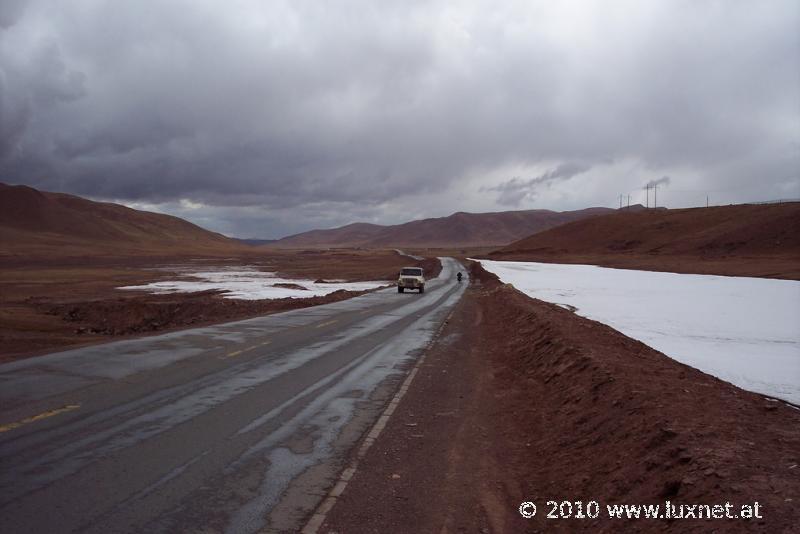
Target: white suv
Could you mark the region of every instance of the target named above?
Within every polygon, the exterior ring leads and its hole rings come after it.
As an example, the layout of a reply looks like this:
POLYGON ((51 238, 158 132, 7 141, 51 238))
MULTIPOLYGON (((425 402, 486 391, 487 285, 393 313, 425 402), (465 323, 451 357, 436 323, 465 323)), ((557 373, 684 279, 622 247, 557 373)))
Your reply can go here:
POLYGON ((405 289, 418 289, 420 294, 424 292, 425 281, 423 269, 418 267, 403 267, 400 272, 397 284, 398 289, 398 293, 403 293, 405 289))

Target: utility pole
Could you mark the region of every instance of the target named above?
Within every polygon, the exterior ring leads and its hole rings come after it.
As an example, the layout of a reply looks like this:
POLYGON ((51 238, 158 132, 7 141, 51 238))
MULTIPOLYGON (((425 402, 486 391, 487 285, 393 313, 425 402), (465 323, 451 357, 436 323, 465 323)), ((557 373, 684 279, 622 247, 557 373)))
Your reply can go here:
POLYGON ((654 208, 657 208, 657 192, 658 184, 655 184, 654 187, 654 208))
POLYGON ((646 208, 649 208, 649 190, 650 186, 648 183, 646 186, 646 208))
POLYGON ((707 209, 709 206, 709 196, 707 193, 706 204, 707 209))
POLYGON ((623 196, 621 193, 619 196, 619 209, 622 209, 622 202, 623 196))
POLYGON ((630 208, 630 196, 628 193, 627 198, 627 207, 630 208))

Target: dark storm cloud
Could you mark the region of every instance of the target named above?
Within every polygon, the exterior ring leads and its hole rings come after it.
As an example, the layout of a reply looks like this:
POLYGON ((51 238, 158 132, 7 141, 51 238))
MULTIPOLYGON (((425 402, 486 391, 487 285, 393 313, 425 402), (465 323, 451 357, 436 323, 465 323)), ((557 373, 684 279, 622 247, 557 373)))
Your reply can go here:
POLYGON ((566 180, 589 170, 589 166, 576 163, 565 163, 553 169, 533 178, 525 180, 515 177, 494 187, 482 188, 485 191, 498 193, 497 202, 502 205, 518 207, 524 200, 536 197, 538 191, 541 186, 549 187, 554 182, 566 180))
POLYGON ((0 5, 0 28, 7 28, 14 24, 21 15, 28 0, 4 0, 0 5))
MULTIPOLYGON (((118 2, 110 1, 6 0, 0 4, 0 181, 171 209, 185 200, 204 206, 203 224, 232 233, 253 236, 261 219, 265 238, 319 224, 343 224, 364 216, 375 222, 505 205, 559 208, 613 203, 618 193, 636 189, 652 176, 667 175, 682 188, 733 190, 733 200, 754 196, 799 196, 796 170, 800 165, 800 75, 797 70, 800 6, 791 0, 759 3, 717 2, 476 2, 454 5, 444 2, 268 2, 245 0, 228 3, 194 0, 118 2), (546 174, 577 161, 588 167, 568 180, 546 174), (535 196, 529 190, 550 183, 535 196)), ((197 209, 173 208, 191 219, 197 209)))

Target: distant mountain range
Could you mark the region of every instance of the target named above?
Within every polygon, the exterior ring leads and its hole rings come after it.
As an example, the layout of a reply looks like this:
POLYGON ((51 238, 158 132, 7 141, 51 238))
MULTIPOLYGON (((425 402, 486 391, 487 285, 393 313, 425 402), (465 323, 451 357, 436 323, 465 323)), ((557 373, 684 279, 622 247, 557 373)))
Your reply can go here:
MULTIPOLYGON (((574 211, 529 210, 488 213, 456 213, 447 217, 423 219, 397 225, 385 226, 366 223, 356 223, 333 229, 310 231, 276 240, 248 239, 234 239, 204 229, 178 217, 132 209, 118 204, 93 201, 69 194, 45 192, 21 185, 13 186, 0 183, 0 257, 56 257, 89 255, 152 256, 190 255, 258 254, 261 247, 291 248, 323 248, 352 247, 373 248, 501 246, 531 235, 563 224, 618 212, 611 208, 592 208, 574 211)), ((641 209, 637 206, 630 211, 641 209)))
POLYGON ((238 241, 204 229, 178 217, 132 209, 118 204, 92 201, 73 195, 39 191, 28 186, 0 184, 0 256, 11 257, 37 256, 41 257, 93 255, 127 255, 226 254, 249 248, 238 241))
POLYGON ((397 225, 385 226, 366 223, 356 223, 333 229, 309 231, 279 239, 269 246, 292 248, 315 247, 453 247, 476 246, 501 246, 538 232, 574 221, 614 213, 618 210, 607 208, 589 208, 583 210, 559 212, 547 210, 532 210, 486 213, 472 213, 458 212, 446 217, 423 219, 397 225))

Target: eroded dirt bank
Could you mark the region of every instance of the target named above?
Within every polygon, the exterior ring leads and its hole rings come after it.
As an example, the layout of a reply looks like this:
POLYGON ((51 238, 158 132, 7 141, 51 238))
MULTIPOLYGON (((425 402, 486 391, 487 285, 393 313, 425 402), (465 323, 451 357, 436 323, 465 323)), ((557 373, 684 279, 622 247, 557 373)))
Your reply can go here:
POLYGON ((577 316, 556 306, 530 299, 473 264, 473 283, 382 435, 360 463, 359 469, 322 527, 325 532, 535 532, 564 531, 791 532, 800 521, 797 491, 800 481, 800 410, 739 389, 681 364, 601 324, 577 316), (606 504, 661 504, 668 500, 676 504, 760 504, 761 519, 608 520, 606 504), (547 519, 547 501, 597 501, 601 507, 598 519, 547 519), (536 502, 538 509, 535 519, 523 520, 517 510, 522 501, 536 502))

